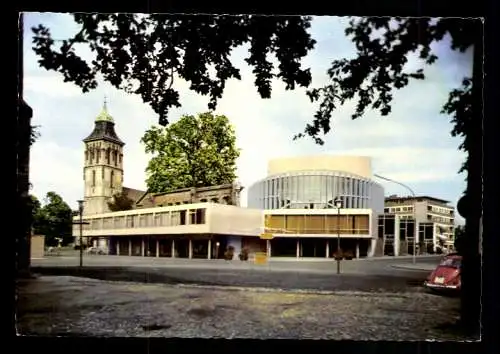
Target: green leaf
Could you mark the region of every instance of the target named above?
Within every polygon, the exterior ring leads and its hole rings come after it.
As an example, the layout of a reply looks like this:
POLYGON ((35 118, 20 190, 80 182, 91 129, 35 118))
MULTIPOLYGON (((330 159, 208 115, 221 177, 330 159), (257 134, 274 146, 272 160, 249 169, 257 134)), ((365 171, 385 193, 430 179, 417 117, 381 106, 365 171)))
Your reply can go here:
POLYGON ((146 152, 154 155, 147 165, 147 185, 150 192, 156 193, 165 192, 181 188, 210 186, 231 183, 236 179, 236 161, 240 153, 236 146, 235 130, 226 116, 206 112, 196 115, 184 115, 177 121, 164 128, 152 127, 146 132, 141 140, 144 144, 146 152))

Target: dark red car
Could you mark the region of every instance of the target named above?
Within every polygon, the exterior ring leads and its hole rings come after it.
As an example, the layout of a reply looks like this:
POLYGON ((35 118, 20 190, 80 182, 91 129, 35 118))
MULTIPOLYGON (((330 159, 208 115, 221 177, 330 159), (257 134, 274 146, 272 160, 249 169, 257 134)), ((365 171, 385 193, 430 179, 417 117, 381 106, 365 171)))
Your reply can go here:
POLYGON ((424 283, 424 286, 432 290, 443 290, 460 291, 461 287, 461 274, 462 256, 455 254, 451 254, 444 257, 434 271, 429 275, 427 279, 424 283))

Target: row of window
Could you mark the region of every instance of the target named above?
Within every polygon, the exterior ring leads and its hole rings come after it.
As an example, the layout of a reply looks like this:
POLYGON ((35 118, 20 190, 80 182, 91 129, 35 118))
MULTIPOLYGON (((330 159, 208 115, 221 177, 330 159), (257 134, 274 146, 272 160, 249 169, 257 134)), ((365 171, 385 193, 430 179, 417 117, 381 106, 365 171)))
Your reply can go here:
POLYGON ((387 213, 405 212, 413 212, 413 206, 405 206, 401 207, 388 207, 384 208, 384 212, 387 213))
MULTIPOLYGON (((86 220, 89 224, 83 226, 84 230, 105 230, 131 228, 158 227, 188 225, 197 225, 206 223, 206 209, 202 208, 196 209, 174 211, 170 211, 146 214, 120 216, 100 218, 86 220)), ((76 232, 78 229, 77 224, 74 228, 76 232)))
POLYGON ((85 151, 85 162, 90 164, 94 163, 98 164, 102 161, 102 163, 111 164, 117 166, 122 163, 122 154, 119 153, 118 150, 112 150, 111 148, 103 149, 96 148, 96 149, 91 148, 85 151), (104 161, 101 160, 104 154, 104 161))
POLYGON ((265 232, 275 233, 320 234, 334 234, 338 233, 345 234, 369 234, 369 215, 271 215, 266 218, 265 232))
MULTIPOLYGON (((395 219, 393 215, 381 215, 378 220, 378 238, 393 239, 395 238, 395 219)), ((406 219, 400 220, 399 227, 399 239, 402 241, 409 239, 413 239, 415 232, 415 219, 406 219)), ((417 239, 426 241, 433 240, 434 230, 435 232, 434 223, 419 223, 418 226, 419 238, 417 239)))
POLYGON ((429 241, 433 241, 434 231, 434 224, 430 223, 423 223, 419 225, 419 240, 429 241))
POLYGON ((448 224, 452 224, 454 223, 454 219, 446 218, 441 217, 432 215, 431 214, 427 214, 427 220, 429 221, 441 223, 448 224))
MULTIPOLYGON (((379 219, 378 232, 378 238, 393 239, 395 238, 395 225, 394 220, 388 220, 386 219, 381 223, 379 219)), ((401 220, 399 224, 399 239, 402 241, 413 238, 415 234, 415 224, 414 220, 401 220)))
MULTIPOLYGON (((216 203, 220 203, 228 205, 232 205, 232 200, 230 196, 224 196, 221 198, 216 197, 208 198, 203 198, 194 201, 196 203, 204 203, 209 202, 216 203)), ((190 200, 185 200, 181 202, 180 201, 176 202, 162 203, 157 204, 158 207, 167 206, 172 206, 176 205, 189 204, 194 203, 190 200)))
MULTIPOLYGON (((110 172, 110 188, 114 188, 115 176, 114 172, 112 169, 110 172)), ((94 187, 96 186, 96 172, 94 169, 92 172, 91 182, 92 182, 91 186, 94 187)), ((101 173, 101 177, 104 182, 105 179, 105 169, 103 168, 101 173)))
POLYGON ((437 213, 449 215, 453 216, 454 214, 454 210, 449 208, 438 207, 436 206, 428 205, 427 208, 428 211, 431 211, 437 213))
POLYGON ((269 209, 289 208, 294 209, 321 209, 334 207, 333 200, 340 196, 343 200, 343 208, 368 208, 371 195, 371 182, 366 180, 353 177, 332 175, 332 172, 307 173, 295 175, 272 177, 257 183, 249 189, 249 206, 258 208, 269 209))

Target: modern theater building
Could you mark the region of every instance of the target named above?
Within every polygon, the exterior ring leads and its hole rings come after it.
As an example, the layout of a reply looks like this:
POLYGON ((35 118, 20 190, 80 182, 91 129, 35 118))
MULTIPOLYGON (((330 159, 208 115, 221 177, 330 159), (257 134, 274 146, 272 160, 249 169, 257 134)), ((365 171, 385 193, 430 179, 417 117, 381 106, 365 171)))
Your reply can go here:
POLYGON ((248 208, 261 209, 267 217, 268 231, 274 236, 270 243, 270 255, 274 257, 331 257, 337 250, 337 242, 340 238, 340 250, 349 251, 356 257, 372 256, 375 248, 378 215, 384 212, 384 192, 382 186, 372 180, 371 159, 367 157, 353 156, 333 156, 326 155, 275 159, 268 163, 268 176, 248 188, 248 208), (337 208, 335 201, 338 197, 341 207, 337 208))

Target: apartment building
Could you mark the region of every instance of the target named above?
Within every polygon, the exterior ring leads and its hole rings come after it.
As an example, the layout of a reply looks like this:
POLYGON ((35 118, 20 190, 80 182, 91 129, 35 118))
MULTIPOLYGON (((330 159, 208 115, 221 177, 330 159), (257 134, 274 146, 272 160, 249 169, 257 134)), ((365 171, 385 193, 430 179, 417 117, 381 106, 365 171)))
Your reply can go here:
POLYGON ((417 253, 433 253, 441 251, 449 251, 453 249, 454 239, 454 225, 455 211, 453 206, 450 206, 448 201, 429 196, 401 197, 394 195, 385 198, 384 209, 384 215, 379 216, 379 239, 383 239, 383 248, 379 252, 396 255, 413 254, 414 245, 417 253), (416 239, 413 238, 416 228, 418 231, 416 239), (402 232, 403 226, 405 231, 402 232))

